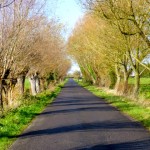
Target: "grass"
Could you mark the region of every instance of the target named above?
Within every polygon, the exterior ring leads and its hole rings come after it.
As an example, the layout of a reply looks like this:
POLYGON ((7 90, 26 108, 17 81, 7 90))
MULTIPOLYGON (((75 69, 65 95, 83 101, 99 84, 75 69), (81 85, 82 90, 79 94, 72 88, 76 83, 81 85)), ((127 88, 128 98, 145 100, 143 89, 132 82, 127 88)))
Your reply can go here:
POLYGON ((98 87, 89 85, 85 83, 79 82, 80 85, 85 86, 83 87, 90 91, 95 95, 99 97, 104 98, 106 102, 107 101, 110 104, 114 106, 124 113, 125 114, 126 114, 131 117, 135 120, 141 122, 146 128, 150 130, 150 107, 145 107, 137 104, 136 102, 121 96, 117 96, 113 94, 107 93, 102 89, 101 89, 98 87))
POLYGON ((26 79, 25 82, 25 89, 30 89, 30 83, 28 79, 26 79))
POLYGON ((4 116, 1 118, 0 119, 0 150, 4 150, 8 148, 14 141, 16 139, 15 137, 22 133, 22 132, 28 125, 36 115, 43 111, 44 109, 48 104, 52 103, 53 99, 57 96, 63 86, 63 84, 61 84, 57 86, 54 91, 50 92, 51 91, 46 91, 42 93, 35 97, 31 96, 25 97, 27 98, 21 99, 24 101, 22 105, 20 107, 9 112, 4 116))
MULTIPOLYGON (((140 82, 141 85, 150 84, 150 78, 142 78, 141 77, 140 82)), ((129 78, 129 84, 134 84, 134 78, 129 78)))
MULTIPOLYGON (((140 81, 140 96, 146 99, 150 99, 150 78, 141 78, 140 81)), ((133 85, 134 84, 134 80, 136 79, 133 78, 129 78, 129 84, 133 85)))

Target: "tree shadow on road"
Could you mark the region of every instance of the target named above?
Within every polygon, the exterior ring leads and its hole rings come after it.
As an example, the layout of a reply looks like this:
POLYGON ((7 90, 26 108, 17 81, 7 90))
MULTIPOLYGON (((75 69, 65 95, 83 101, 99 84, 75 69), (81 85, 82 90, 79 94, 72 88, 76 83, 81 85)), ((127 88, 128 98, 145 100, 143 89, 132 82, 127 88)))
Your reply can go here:
MULTIPOLYGON (((138 132, 145 132, 138 123, 134 122, 119 122, 113 121, 115 122, 109 121, 105 122, 97 122, 87 123, 72 125, 65 126, 53 128, 51 129, 46 129, 33 131, 29 131, 20 135, 15 137, 15 138, 19 138, 18 137, 22 139, 27 138, 43 136, 47 135, 66 134, 78 132, 89 132, 93 131, 100 132, 108 132, 112 131, 116 133, 118 132, 122 134, 125 132, 130 132, 130 131, 134 132, 135 135, 137 131, 138 132)), ((144 140, 137 140, 136 135, 133 139, 133 140, 130 139, 131 142, 120 143, 110 144, 99 144, 92 146, 93 145, 83 147, 79 147, 71 150, 150 150, 150 137, 147 136, 148 138, 144 140)), ((148 133, 147 134, 148 136, 148 133)))
POLYGON ((71 149, 74 150, 150 150, 150 139, 146 139, 144 140, 136 140, 129 142, 120 143, 110 144, 100 144, 93 146, 86 147, 86 146, 84 147, 71 149))
POLYGON ((37 130, 33 131, 29 131, 23 134, 15 137, 19 137, 26 138, 37 136, 47 135, 60 134, 65 134, 67 133, 80 131, 81 132, 98 131, 98 132, 102 130, 103 132, 105 129, 106 133, 109 129, 111 131, 114 130, 116 132, 121 132, 122 129, 125 129, 125 131, 129 130, 130 131, 141 132, 139 131, 143 132, 143 130, 141 130, 141 125, 135 122, 121 122, 113 121, 115 122, 109 121, 102 122, 96 122, 86 123, 71 125, 62 126, 50 129, 37 130))
POLYGON ((40 116, 43 115, 49 115, 64 114, 77 113, 84 112, 88 112, 93 111, 91 112, 96 111, 98 112, 103 111, 109 111, 113 112, 114 111, 119 111, 114 108, 107 106, 109 107, 105 106, 104 107, 100 106, 102 107, 81 107, 73 109, 61 109, 63 110, 60 109, 52 111, 44 111, 44 112, 40 114, 40 116))

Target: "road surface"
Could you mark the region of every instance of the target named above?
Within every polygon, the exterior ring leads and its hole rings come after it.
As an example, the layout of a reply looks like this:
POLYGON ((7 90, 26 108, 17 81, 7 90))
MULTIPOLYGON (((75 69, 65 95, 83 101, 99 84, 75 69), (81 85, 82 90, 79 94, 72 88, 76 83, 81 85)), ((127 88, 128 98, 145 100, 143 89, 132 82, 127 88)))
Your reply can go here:
POLYGON ((51 104, 38 116, 36 118, 23 134, 19 136, 18 140, 11 146, 10 150, 150 150, 150 133, 145 129, 138 123, 130 119, 124 115, 116 109, 108 104, 102 99, 95 96, 80 86, 72 80, 69 81, 62 90, 62 91, 58 96, 55 101, 51 106, 51 104))

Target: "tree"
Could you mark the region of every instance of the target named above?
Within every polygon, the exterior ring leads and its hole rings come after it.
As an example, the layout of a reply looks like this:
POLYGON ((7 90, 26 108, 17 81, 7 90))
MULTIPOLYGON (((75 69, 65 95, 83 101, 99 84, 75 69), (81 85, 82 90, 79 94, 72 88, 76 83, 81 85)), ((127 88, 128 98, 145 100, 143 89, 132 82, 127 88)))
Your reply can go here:
MULTIPOLYGON (((82 1, 82 3, 89 10, 100 18, 103 19, 111 25, 110 27, 112 28, 116 28, 116 33, 121 35, 119 36, 124 38, 124 42, 125 44, 123 48, 123 55, 114 59, 117 63, 118 62, 115 68, 116 68, 117 81, 116 85, 116 89, 118 89, 118 86, 121 79, 122 70, 123 70, 124 78, 124 90, 126 93, 127 87, 127 83, 129 76, 133 70, 136 76, 134 93, 137 95, 139 90, 140 76, 139 78, 140 72, 138 71, 139 65, 141 65, 148 69, 147 65, 145 65, 143 60, 148 56, 149 52, 150 40, 149 42, 148 36, 150 31, 149 20, 149 2, 147 1, 139 0, 135 1, 131 0, 120 1, 106 0, 102 1, 96 0, 84 0, 86 1, 82 1), (140 41, 141 42, 136 42, 136 41, 140 41)), ((118 38, 117 39, 117 41, 121 41, 118 38)), ((110 41, 109 43, 107 42, 108 45, 110 45, 110 41)), ((117 46, 116 43, 113 45, 117 46)), ((115 35, 115 37, 118 37, 118 36, 115 35)), ((121 48, 117 49, 118 50, 121 48)))
MULTIPOLYGON (((150 47, 150 42, 149 38, 150 30, 150 24, 149 19, 150 15, 149 12, 149 8, 150 4, 148 0, 145 1, 141 0, 126 0, 122 1, 106 0, 102 1, 96 0, 85 0, 80 2, 87 8, 88 9, 89 9, 95 13, 99 16, 104 18, 108 21, 117 26, 121 33, 122 34, 126 36, 131 36, 137 34, 139 34, 141 38, 145 41, 148 47, 150 47), (130 29, 129 27, 130 25, 130 29)), ((137 61, 146 68, 150 70, 148 67, 138 60, 137 61)))
MULTIPOLYGON (((6 7, 2 9, 1 8, 0 21, 1 35, 0 39, 1 43, 0 60, 1 67, 0 68, 0 79, 1 77, 0 86, 0 94, 1 92, 0 99, 1 105, 3 108, 4 102, 2 98, 2 93, 5 93, 6 97, 8 95, 12 95, 12 90, 14 86, 16 83, 16 78, 14 73, 16 69, 14 65, 18 57, 22 52, 22 49, 20 49, 22 45, 23 40, 22 36, 25 35, 27 19, 28 21, 30 17, 34 17, 33 16, 32 12, 34 8, 35 0, 31 0, 27 2, 20 0, 16 0, 10 7, 6 7)), ((12 99, 11 97, 13 96, 9 96, 8 103, 12 104, 11 103, 12 99)), ((40 9, 36 10, 39 11, 39 10, 40 9)))
POLYGON ((73 74, 73 76, 74 78, 79 80, 81 76, 81 72, 79 71, 75 71, 73 74))
POLYGON ((70 66, 69 62, 66 56, 64 49, 63 39, 61 34, 62 26, 53 20, 53 19, 49 21, 42 13, 43 3, 37 0, 16 0, 13 4, 8 7, 1 8, 0 21, 1 36, 0 39, 1 43, 0 44, 0 105, 3 110, 5 106, 12 107, 16 88, 18 89, 21 97, 24 93, 24 86, 26 75, 31 79, 32 94, 35 95, 41 91, 40 83, 42 79, 47 78, 49 74, 53 74, 57 71, 59 78, 63 78, 67 72, 70 66))

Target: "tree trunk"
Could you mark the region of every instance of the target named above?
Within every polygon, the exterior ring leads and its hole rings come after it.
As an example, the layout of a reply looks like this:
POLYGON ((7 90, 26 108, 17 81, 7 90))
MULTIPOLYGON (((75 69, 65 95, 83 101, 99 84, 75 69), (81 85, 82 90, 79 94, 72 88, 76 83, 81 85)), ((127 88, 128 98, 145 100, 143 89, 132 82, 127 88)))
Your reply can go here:
POLYGON ((13 89, 14 88, 10 87, 7 92, 7 97, 8 95, 7 99, 8 97, 8 107, 11 108, 13 103, 13 89))
POLYGON ((121 77, 119 76, 117 76, 117 81, 116 82, 115 89, 118 93, 119 90, 119 88, 121 81, 121 77))
POLYGON ((129 76, 127 71, 124 70, 124 79, 123 90, 123 94, 127 94, 128 90, 128 80, 129 76))
POLYGON ((45 84, 45 80, 44 79, 40 79, 40 81, 41 91, 47 90, 46 89, 45 84))
POLYGON ((138 71, 136 72, 135 73, 135 82, 134 95, 136 97, 138 97, 140 85, 140 76, 138 71))
POLYGON ((124 80, 123 93, 123 94, 127 94, 128 92, 128 79, 126 77, 124 80))
POLYGON ((33 74, 30 78, 29 76, 29 79, 31 87, 31 92, 34 97, 37 93, 36 88, 36 79, 34 75, 33 74))
POLYGON ((45 78, 41 78, 43 79, 40 79, 40 83, 41 91, 45 91, 47 88, 48 84, 46 79, 45 78))
MULTIPOLYGON (((60 78, 59 80, 60 84, 62 82, 62 78, 60 78)), ((78 79, 79 81, 79 78, 78 79)))
MULTIPOLYGON (((136 98, 138 97, 140 85, 140 75, 139 71, 140 73, 139 69, 140 65, 139 67, 139 63, 136 59, 135 65, 136 63, 135 67, 134 72, 135 70, 135 82, 134 95, 136 98)), ((136 57, 139 61, 139 49, 137 49, 136 52, 136 57)))
POLYGON ((92 78, 92 81, 93 85, 96 85, 96 82, 94 78, 92 78))
POLYGON ((25 75, 20 75, 18 79, 17 78, 18 84, 19 92, 22 97, 24 93, 25 81, 25 75))
POLYGON ((100 87, 105 85, 101 83, 101 78, 99 77, 97 77, 96 85, 100 86, 100 87))
POLYGON ((38 76, 39 75, 36 75, 35 80, 36 84, 35 82, 36 86, 36 93, 40 93, 40 80, 38 76))
POLYGON ((17 79, 11 79, 8 86, 8 91, 7 89, 8 93, 8 106, 11 108, 13 104, 13 99, 14 99, 13 95, 13 91, 15 86, 17 82, 17 79))
POLYGON ((3 102, 2 92, 3 88, 2 80, 0 80, 0 106, 3 112, 4 107, 3 102))
POLYGON ((115 86, 115 90, 118 92, 119 91, 119 87, 121 82, 121 77, 118 66, 116 66, 116 70, 114 71, 116 71, 116 75, 117 79, 115 86))

